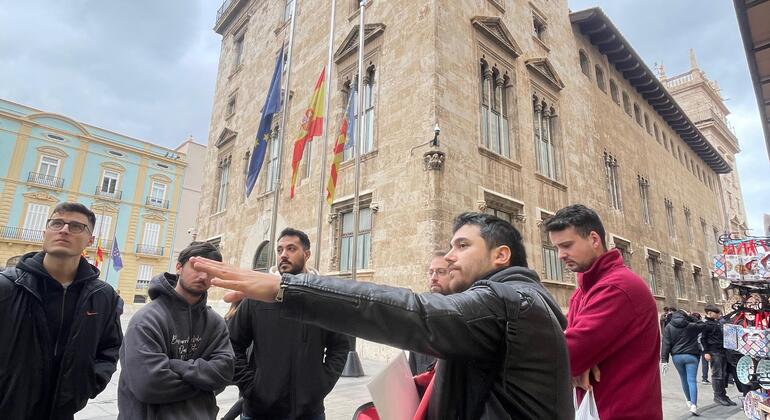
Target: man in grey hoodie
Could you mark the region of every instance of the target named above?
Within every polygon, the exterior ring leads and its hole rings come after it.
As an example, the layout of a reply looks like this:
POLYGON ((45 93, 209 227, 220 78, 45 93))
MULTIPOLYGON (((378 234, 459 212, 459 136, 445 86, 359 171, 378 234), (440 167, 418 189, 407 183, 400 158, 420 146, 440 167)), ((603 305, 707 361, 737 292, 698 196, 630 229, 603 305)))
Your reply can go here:
POLYGON ((211 276, 194 270, 188 260, 195 255, 221 261, 222 257, 216 247, 206 242, 194 242, 180 253, 176 266, 177 274, 164 273, 152 279, 148 291, 152 301, 134 314, 128 326, 120 353, 121 370, 118 388, 119 419, 215 419, 218 411, 215 393, 231 383, 233 375, 234 356, 225 322, 214 310, 206 306, 207 291, 211 285, 211 276))

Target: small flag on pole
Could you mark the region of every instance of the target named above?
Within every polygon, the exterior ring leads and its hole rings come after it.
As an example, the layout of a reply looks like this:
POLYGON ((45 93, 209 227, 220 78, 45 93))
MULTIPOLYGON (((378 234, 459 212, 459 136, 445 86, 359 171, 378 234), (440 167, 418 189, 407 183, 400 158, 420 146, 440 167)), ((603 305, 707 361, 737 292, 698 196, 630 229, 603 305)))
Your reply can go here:
POLYGON ((121 255, 118 246, 116 238, 114 237, 111 252, 111 256, 113 267, 117 273, 119 271, 123 268, 123 266, 121 255))
POLYGON ((356 92, 353 88, 349 94, 346 112, 341 121, 339 132, 333 150, 333 157, 327 189, 327 202, 330 206, 333 203, 339 171, 339 166, 343 159, 344 150, 349 149, 354 144, 355 132, 356 100, 356 92))
POLYGON ((245 193, 248 198, 254 187, 266 154, 267 145, 272 127, 272 121, 274 114, 280 111, 280 106, 281 78, 283 58, 283 46, 277 57, 274 71, 266 100, 262 110, 262 115, 256 136, 254 148, 250 157, 245 186, 245 193))
POLYGON ((313 96, 311 98, 310 103, 304 114, 300 132, 294 143, 292 159, 292 175, 291 182, 290 197, 293 198, 295 193, 295 187, 299 171, 299 167, 304 151, 305 145, 315 137, 323 134, 324 109, 323 105, 325 74, 325 65, 315 85, 313 96))
POLYGON ((97 242, 97 248, 94 261, 94 264, 97 268, 104 260, 104 252, 101 246, 101 242, 100 238, 97 242))

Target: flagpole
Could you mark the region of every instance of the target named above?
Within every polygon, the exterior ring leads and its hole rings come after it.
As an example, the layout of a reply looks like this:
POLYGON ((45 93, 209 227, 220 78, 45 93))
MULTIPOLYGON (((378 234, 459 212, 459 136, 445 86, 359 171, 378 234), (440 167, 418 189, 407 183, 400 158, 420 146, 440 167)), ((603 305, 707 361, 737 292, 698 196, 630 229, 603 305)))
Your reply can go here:
POLYGON ((331 78, 330 76, 332 67, 335 25, 336 0, 332 0, 331 7, 329 37, 326 71, 328 72, 327 77, 328 82, 324 100, 324 109, 326 120, 323 126, 323 134, 321 160, 319 190, 319 199, 317 221, 316 250, 314 260, 314 268, 320 271, 320 263, 322 232, 323 209, 325 208, 324 186, 328 135, 330 127, 331 115, 329 106, 331 91, 331 78))
MULTIPOLYGON (((109 255, 107 259, 107 267, 105 277, 105 282, 108 282, 108 278, 109 276, 112 258, 112 251, 115 243, 117 239, 115 233, 113 236, 113 243, 109 251, 109 255)), ((115 217, 115 230, 117 230, 118 223, 117 225, 117 223, 119 215, 119 205, 120 207, 119 203, 118 205, 115 217)))
MULTIPOLYGON (((360 147, 365 138, 365 124, 363 120, 365 111, 364 106, 365 93, 363 88, 364 38, 365 27, 364 26, 364 13, 367 0, 361 0, 359 12, 359 33, 358 56, 358 70, 357 87, 359 104, 357 120, 360 134, 354 143, 355 171, 354 194, 353 204, 354 222, 354 228, 351 255, 352 259, 351 274, 352 281, 356 281, 357 277, 357 249, 359 229, 359 191, 360 187, 359 183, 360 173, 360 147)), ((346 377, 359 377, 364 375, 364 371, 356 350, 356 338, 351 336, 351 347, 341 376, 346 377)))
POLYGON ((293 41, 295 29, 295 22, 296 12, 299 0, 295 0, 292 7, 289 39, 287 55, 288 55, 286 66, 286 78, 282 108, 281 121, 279 127, 279 134, 276 145, 278 147, 276 169, 276 177, 273 189, 274 196, 272 206, 270 235, 270 266, 275 262, 275 257, 277 216, 278 202, 280 193, 281 181, 282 153, 282 147, 288 110, 288 106, 290 94, 289 91, 291 75, 291 68, 293 48, 293 41))
POLYGON ((353 209, 354 223, 354 228, 351 255, 352 259, 351 276, 352 280, 357 281, 357 249, 359 230, 359 220, 360 164, 360 149, 362 144, 365 140, 366 128, 366 124, 364 120, 365 114, 365 99, 366 93, 363 85, 364 77, 364 38, 365 33, 364 18, 365 8, 367 0, 360 0, 359 17, 358 70, 357 84, 358 100, 359 102, 357 122, 359 126, 359 135, 354 144, 355 171, 353 209))

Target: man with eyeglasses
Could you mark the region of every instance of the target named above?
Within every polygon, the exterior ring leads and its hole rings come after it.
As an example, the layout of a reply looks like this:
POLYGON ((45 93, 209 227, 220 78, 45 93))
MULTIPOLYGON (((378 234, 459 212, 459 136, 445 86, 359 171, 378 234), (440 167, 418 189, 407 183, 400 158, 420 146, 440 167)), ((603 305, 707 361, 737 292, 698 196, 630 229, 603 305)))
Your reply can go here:
POLYGON ((5 419, 73 419, 75 413, 84 408, 89 398, 93 398, 104 390, 116 368, 119 350, 123 336, 119 320, 120 298, 110 285, 99 279, 100 272, 82 256, 82 251, 93 243, 94 213, 82 204, 65 202, 57 205, 46 224, 41 252, 31 252, 22 256, 17 266, 8 268, 0 274, 0 374, 0 414, 5 419))
MULTIPOLYGON (((450 294, 449 287, 450 275, 449 268, 449 264, 444 257, 447 253, 446 251, 435 251, 431 256, 428 273, 428 285, 430 292, 445 295, 450 294)), ((409 365, 413 375, 416 375, 428 371, 431 366, 435 364, 436 359, 435 357, 415 352, 409 352, 409 365)))

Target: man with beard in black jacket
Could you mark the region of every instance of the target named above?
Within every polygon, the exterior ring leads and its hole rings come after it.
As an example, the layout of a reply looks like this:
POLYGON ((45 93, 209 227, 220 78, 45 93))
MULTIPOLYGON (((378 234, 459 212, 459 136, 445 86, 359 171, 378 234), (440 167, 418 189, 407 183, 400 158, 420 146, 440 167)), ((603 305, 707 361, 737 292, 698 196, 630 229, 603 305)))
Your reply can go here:
POLYGON ((47 221, 43 236, 43 251, 24 254, 15 268, 9 268, 0 274, 0 404, 0 418, 15 420, 30 420, 73 419, 75 413, 85 407, 88 399, 94 397, 104 390, 116 368, 119 348, 123 337, 119 320, 120 298, 110 285, 99 279, 100 272, 82 256, 82 251, 93 243, 93 231, 96 219, 94 213, 82 204, 65 202, 57 205, 47 221))
POLYGON ((448 295, 433 293, 416 294, 406 289, 307 274, 277 276, 234 267, 203 259, 193 259, 195 267, 216 276, 212 283, 238 292, 225 296, 228 301, 244 296, 268 302, 277 302, 282 316, 381 343, 439 357, 432 384, 423 399, 429 401, 425 418, 430 420, 461 419, 572 419, 574 414, 567 350, 563 330, 567 323, 559 307, 540 282, 536 273, 528 268, 521 235, 510 223, 491 215, 479 213, 463 213, 455 219, 450 250, 445 257, 452 273, 448 295))
POLYGON ((224 319, 206 304, 211 278, 205 273, 195 271, 189 261, 192 256, 201 256, 221 261, 222 257, 218 249, 209 242, 193 242, 179 254, 175 274, 162 273, 151 280, 148 293, 153 300, 134 314, 127 328, 125 340, 120 350, 121 373, 118 388, 119 420, 150 420, 215 419, 218 409, 215 394, 232 382, 234 357, 224 319))
MULTIPOLYGON (((280 317, 281 305, 246 299, 241 302, 234 316, 228 322, 233 347, 236 356, 235 379, 243 398, 243 420, 322 420, 326 417, 323 402, 326 395, 332 390, 343 370, 350 347, 349 337, 290 319, 280 317), (247 355, 247 348, 253 345, 251 353, 247 355)), ((306 264, 310 257, 310 240, 304 232, 287 227, 278 235, 276 251, 278 273, 296 275, 306 272, 306 264)))

